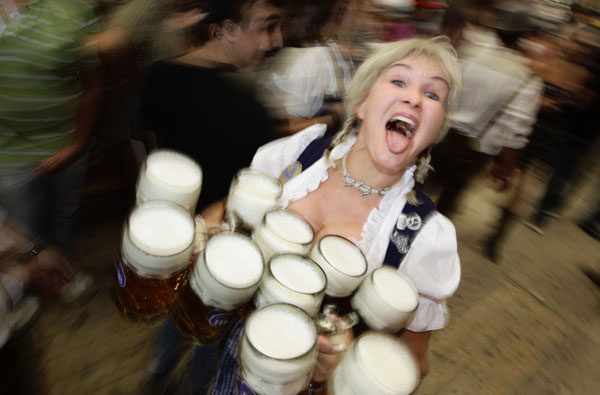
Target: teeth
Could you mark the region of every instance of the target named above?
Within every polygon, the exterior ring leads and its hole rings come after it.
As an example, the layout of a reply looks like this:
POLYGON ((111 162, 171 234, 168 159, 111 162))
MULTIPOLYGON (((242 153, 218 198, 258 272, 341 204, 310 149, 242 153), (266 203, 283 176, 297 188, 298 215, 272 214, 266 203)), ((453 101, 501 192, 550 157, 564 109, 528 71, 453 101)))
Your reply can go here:
POLYGON ((402 116, 395 116, 390 120, 393 121, 399 120, 408 124, 413 128, 415 127, 415 123, 410 119, 406 117, 402 116))

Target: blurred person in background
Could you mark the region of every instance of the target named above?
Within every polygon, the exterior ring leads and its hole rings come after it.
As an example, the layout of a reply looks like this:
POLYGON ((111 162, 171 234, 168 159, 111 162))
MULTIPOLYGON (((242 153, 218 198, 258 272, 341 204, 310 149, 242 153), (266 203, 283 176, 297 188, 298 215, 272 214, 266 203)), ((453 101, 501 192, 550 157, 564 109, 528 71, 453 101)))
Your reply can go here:
MULTIPOLYGON (((202 211, 211 203, 224 199, 228 192, 231 181, 238 170, 248 164, 257 148, 275 137, 270 128, 271 123, 265 110, 247 85, 240 83, 238 70, 259 65, 269 60, 283 46, 281 30, 283 12, 281 0, 212 0, 205 8, 208 14, 194 29, 190 38, 192 44, 183 56, 153 64, 149 72, 142 108, 147 128, 156 133, 158 146, 183 152, 197 161, 203 169, 203 184, 197 210, 202 211)), ((168 319, 160 332, 157 346, 149 366, 150 377, 145 390, 160 394, 169 382, 169 374, 180 359, 182 340, 176 330, 172 320, 168 319)), ((204 393, 213 377, 220 349, 220 343, 196 348, 191 362, 190 389, 191 393, 204 393)))
POLYGON ((458 49, 463 39, 463 32, 467 23, 466 19, 464 6, 460 6, 453 2, 445 11, 440 22, 439 29, 439 33, 448 37, 451 43, 456 48, 458 49))
MULTIPOLYGON (((498 182, 499 191, 505 189, 516 163, 519 151, 527 144, 537 112, 542 83, 532 72, 523 56, 519 53, 517 43, 521 34, 528 29, 526 14, 519 12, 500 12, 492 1, 471 1, 463 11, 467 22, 461 33, 455 32, 454 40, 460 43, 458 50, 463 76, 463 84, 457 110, 451 120, 451 128, 444 142, 436 147, 433 157, 434 183, 441 187, 437 205, 439 211, 450 216, 455 212, 462 192, 472 180, 490 160, 494 159, 491 174, 498 182)), ((455 15, 454 25, 460 26, 459 16, 455 15)))
POLYGON ((189 31, 204 15, 201 8, 202 0, 130 0, 114 6, 107 17, 107 27, 97 38, 99 53, 103 60, 115 74, 125 81, 133 81, 138 84, 147 72, 152 63, 160 60, 179 56, 186 52, 188 45, 189 31))
POLYGON ((153 62, 182 55, 186 51, 189 31, 202 15, 199 0, 130 0, 124 1, 102 0, 115 3, 108 6, 105 18, 106 29, 95 38, 99 55, 109 72, 107 84, 105 114, 99 127, 101 139, 99 143, 100 152, 95 159, 120 168, 119 177, 104 177, 104 188, 124 187, 131 197, 138 169, 146 154, 146 145, 151 145, 154 136, 146 134, 140 114, 143 86, 149 67, 153 62))
MULTIPOLYGON (((595 100, 594 83, 591 79, 592 75, 586 67, 573 61, 572 57, 566 52, 566 48, 578 44, 568 44, 565 39, 553 33, 542 32, 529 36, 524 44, 532 69, 544 84, 540 108, 529 143, 520 155, 516 171, 512 176, 512 181, 515 187, 509 195, 495 229, 486 242, 485 249, 487 255, 493 261, 499 260, 498 251, 512 224, 522 210, 522 196, 528 186, 530 178, 530 169, 535 159, 549 165, 554 175, 550 178, 559 177, 566 172, 574 172, 577 168, 577 162, 583 158, 589 147, 580 145, 578 149, 569 149, 570 145, 567 140, 573 127, 582 128, 578 132, 594 131, 596 127, 592 125, 586 125, 591 114, 581 120, 573 119, 573 115, 580 116, 578 108, 585 106, 585 102, 590 100, 589 105, 595 100)), ((525 223, 538 232, 542 232, 540 225, 533 222, 525 223)), ((556 185, 556 180, 547 186, 556 185)), ((546 216, 544 212, 542 219, 546 216)))
POLYGON ((24 351, 22 339, 26 333, 30 323, 35 317, 40 305, 37 298, 26 297, 30 292, 44 297, 45 302, 51 300, 73 277, 73 270, 66 257, 58 249, 50 247, 41 250, 33 237, 17 223, 8 219, 6 211, 0 206, 0 367, 3 379, 0 383, 0 394, 29 394, 36 390, 28 368, 27 355, 24 351))
MULTIPOLYGON (((99 31, 93 2, 85 0, 50 0, 26 1, 4 1, 0 5, 6 26, 0 36, 0 51, 2 58, 0 65, 0 187, 0 201, 14 220, 22 224, 30 233, 41 236, 45 242, 71 252, 78 208, 80 204, 89 146, 100 113, 104 84, 104 73, 94 50, 86 44, 89 37, 99 31)), ((80 275, 67 297, 75 297, 91 283, 89 276, 80 275)))
POLYGON ((263 87, 262 100, 279 121, 278 132, 285 135, 294 133, 316 123, 324 123, 336 131, 340 126, 340 120, 343 115, 341 100, 349 83, 353 67, 347 54, 342 52, 339 39, 340 28, 351 14, 347 12, 354 3, 337 0, 312 0, 294 3, 290 8, 290 16, 292 20, 286 32, 286 37, 291 45, 281 50, 270 68, 264 75, 262 83, 263 87))
POLYGON ((353 54, 352 59, 358 65, 371 53, 378 44, 405 38, 416 37, 417 31, 411 19, 412 12, 415 8, 415 2, 412 0, 358 0, 357 5, 356 18, 356 22, 353 28, 351 36, 353 44, 353 54))
MULTIPOLYGON (((553 155, 550 159, 550 164, 553 169, 544 194, 535 213, 528 224, 535 231, 543 234, 543 228, 549 217, 558 218, 564 199, 568 194, 569 187, 573 182, 582 160, 594 145, 600 134, 600 129, 598 125, 600 117, 600 34, 595 28, 584 27, 574 31, 562 41, 558 54, 562 61, 562 67, 553 69, 553 73, 563 74, 561 80, 555 83, 559 86, 564 86, 565 95, 568 99, 563 101, 560 110, 562 114, 562 123, 550 142, 553 155)), ((539 66, 540 68, 551 67, 552 63, 539 66)))
POLYGON ((238 170, 249 162, 255 149, 274 137, 270 129, 270 121, 265 111, 255 97, 255 92, 246 85, 239 83, 236 71, 265 62, 282 46, 281 26, 282 20, 281 0, 213 0, 209 9, 209 15, 197 25, 192 35, 193 43, 183 56, 153 64, 148 75, 142 109, 146 127, 157 135, 157 147, 178 150, 192 157, 203 167, 203 186, 198 205, 199 210, 203 209, 207 204, 221 199, 227 195, 231 179, 238 170))
POLYGON ((415 10, 415 0, 377 0, 376 3, 381 7, 384 17, 384 26, 381 38, 383 42, 388 42, 417 37, 418 33, 416 27, 413 22, 413 14, 415 10))

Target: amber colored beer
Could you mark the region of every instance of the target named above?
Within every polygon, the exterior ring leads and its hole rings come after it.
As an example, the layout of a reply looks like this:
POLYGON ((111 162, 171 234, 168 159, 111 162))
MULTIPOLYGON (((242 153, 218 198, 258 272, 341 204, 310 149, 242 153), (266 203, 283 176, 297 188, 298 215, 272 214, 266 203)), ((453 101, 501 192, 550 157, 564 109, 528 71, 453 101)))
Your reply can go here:
POLYGON ((115 278, 115 291, 118 303, 118 307, 127 318, 133 321, 144 321, 149 322, 168 314, 176 299, 186 273, 185 269, 166 278, 162 278, 158 277, 154 278, 139 274, 121 258, 117 264, 117 275, 115 278), (121 287, 121 283, 125 283, 127 287, 121 287))
POLYGON ((190 214, 182 207, 166 201, 151 201, 136 207, 128 218, 123 234, 120 254, 116 267, 115 293, 119 310, 133 321, 151 321, 169 312, 175 302, 191 258, 194 236, 194 221, 190 214))
POLYGON ((234 312, 221 309, 203 304, 190 285, 186 283, 181 292, 179 302, 179 306, 186 306, 183 308, 175 308, 173 315, 174 322, 179 333, 187 340, 193 343, 201 345, 206 345, 216 342, 228 329, 233 321, 234 312))
POLYGON ((198 258, 193 270, 188 275, 188 280, 182 291, 181 297, 173 314, 175 325, 181 335, 196 344, 205 345, 216 342, 226 331, 237 308, 246 303, 251 299, 259 285, 264 269, 264 264, 262 254, 254 242, 247 236, 237 233, 221 233, 211 237, 208 241, 204 250, 198 258))

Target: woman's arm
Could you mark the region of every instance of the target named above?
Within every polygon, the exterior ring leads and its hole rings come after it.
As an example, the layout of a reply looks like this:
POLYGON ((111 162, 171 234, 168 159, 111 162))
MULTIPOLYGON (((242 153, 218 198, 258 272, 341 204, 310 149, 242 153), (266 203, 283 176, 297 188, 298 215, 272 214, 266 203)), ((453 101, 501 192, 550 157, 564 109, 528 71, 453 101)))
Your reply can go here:
POLYGON ((408 347, 409 347, 416 357, 421 371, 421 376, 425 376, 429 371, 428 348, 431 335, 431 331, 419 332, 415 332, 408 330, 404 330, 400 336, 400 339, 405 342, 408 347))

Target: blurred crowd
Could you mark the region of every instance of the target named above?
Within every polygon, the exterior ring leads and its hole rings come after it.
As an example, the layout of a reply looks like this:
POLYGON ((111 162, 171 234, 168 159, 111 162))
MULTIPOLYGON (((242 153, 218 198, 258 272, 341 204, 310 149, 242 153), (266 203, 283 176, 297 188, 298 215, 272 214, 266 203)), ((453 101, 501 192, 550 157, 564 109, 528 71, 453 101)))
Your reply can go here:
MULTIPOLYGON (((600 62, 600 2, 517 0, 303 0, 1 0, 0 7, 0 255, 3 273, 0 282, 0 347, 10 336, 6 316, 31 291, 50 301, 58 296, 68 301, 82 297, 94 279, 82 272, 73 248, 74 232, 89 160, 99 151, 118 158, 127 188, 134 189, 137 171, 147 152, 162 147, 184 152, 199 162, 205 175, 197 212, 209 211, 211 203, 225 198, 235 172, 249 164, 257 147, 278 137, 292 134, 316 123, 325 123, 332 134, 341 129, 346 118, 343 103, 345 91, 356 67, 381 43, 419 36, 447 35, 458 53, 463 73, 463 86, 457 108, 453 108, 447 138, 432 149, 433 174, 423 186, 437 198, 438 210, 450 218, 461 208, 461 195, 475 178, 488 171, 498 190, 507 196, 496 229, 485 244, 485 252, 493 261, 500 262, 499 250, 515 218, 523 217, 522 201, 531 181, 531 171, 542 162, 549 171, 543 196, 531 218, 525 218, 532 230, 543 234, 545 225, 560 214, 578 171, 598 145, 600 62)), ((596 203, 578 225, 592 237, 600 241, 600 179, 596 203)))

